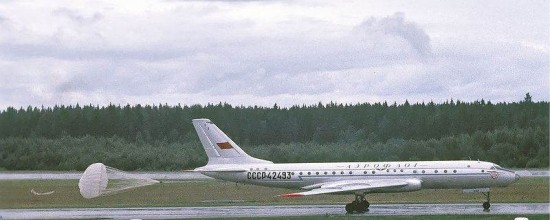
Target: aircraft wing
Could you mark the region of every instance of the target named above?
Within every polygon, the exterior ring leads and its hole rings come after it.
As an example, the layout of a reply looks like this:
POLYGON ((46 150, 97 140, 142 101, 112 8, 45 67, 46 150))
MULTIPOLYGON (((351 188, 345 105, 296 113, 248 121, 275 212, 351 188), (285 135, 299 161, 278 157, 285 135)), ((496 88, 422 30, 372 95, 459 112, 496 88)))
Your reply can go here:
POLYGON ((200 167, 193 170, 191 171, 198 172, 246 172, 247 170, 248 169, 241 168, 235 167, 237 168, 227 167, 200 167))
POLYGON ((329 182, 303 187, 303 188, 307 189, 314 188, 310 190, 303 192, 284 194, 278 196, 283 197, 297 197, 310 195, 327 194, 341 194, 357 192, 364 193, 373 191, 381 189, 387 189, 407 186, 410 184, 420 184, 419 180, 415 179, 409 180, 388 179, 386 180, 353 180, 343 181, 329 182))

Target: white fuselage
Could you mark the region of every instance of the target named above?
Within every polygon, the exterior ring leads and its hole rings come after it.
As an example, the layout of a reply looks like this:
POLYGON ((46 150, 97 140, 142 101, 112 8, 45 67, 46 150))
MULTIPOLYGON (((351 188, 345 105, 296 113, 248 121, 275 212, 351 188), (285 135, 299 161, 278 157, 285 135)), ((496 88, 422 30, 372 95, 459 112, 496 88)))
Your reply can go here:
POLYGON ((512 171, 504 169, 493 163, 480 161, 410 161, 408 162, 351 162, 329 163, 301 163, 267 164, 266 163, 210 165, 201 168, 203 174, 215 178, 233 182, 266 186, 284 188, 307 189, 314 188, 324 183, 343 181, 375 180, 390 179, 400 180, 410 182, 407 186, 399 188, 383 189, 368 191, 364 193, 413 191, 423 189, 468 189, 498 187, 505 187, 520 178, 512 171), (224 171, 215 172, 219 169, 224 171))
POLYGON ((423 189, 446 189, 450 188, 471 189, 482 189, 487 192, 486 188, 507 186, 520 178, 515 173, 490 162, 474 161, 414 161, 392 162, 354 162, 332 163, 297 163, 275 164, 273 162, 252 157, 245 152, 213 123, 208 119, 194 119, 193 124, 208 158, 207 166, 199 167, 194 170, 214 178, 240 183, 251 184, 274 187, 302 189, 308 191, 280 195, 287 197, 309 195, 341 193, 345 194, 350 193, 361 196, 368 193, 413 191, 423 189))

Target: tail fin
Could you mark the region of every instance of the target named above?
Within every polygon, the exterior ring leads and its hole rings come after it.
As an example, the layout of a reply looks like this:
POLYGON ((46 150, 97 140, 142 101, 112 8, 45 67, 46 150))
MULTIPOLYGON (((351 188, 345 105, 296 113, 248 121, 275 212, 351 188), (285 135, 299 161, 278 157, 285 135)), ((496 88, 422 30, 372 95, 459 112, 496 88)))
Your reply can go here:
POLYGON ((272 163, 272 162, 255 158, 248 155, 223 132, 214 124, 208 119, 194 119, 192 121, 201 142, 205 150, 208 157, 208 165, 223 164, 234 164, 257 163, 272 163))

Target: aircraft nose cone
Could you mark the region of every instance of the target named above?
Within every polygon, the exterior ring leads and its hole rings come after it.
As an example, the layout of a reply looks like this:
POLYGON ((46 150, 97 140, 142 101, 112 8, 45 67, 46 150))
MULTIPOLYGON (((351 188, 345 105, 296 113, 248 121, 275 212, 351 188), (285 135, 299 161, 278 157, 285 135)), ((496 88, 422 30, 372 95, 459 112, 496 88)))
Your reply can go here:
POLYGON ((515 174, 515 181, 518 181, 520 178, 519 174, 515 174))

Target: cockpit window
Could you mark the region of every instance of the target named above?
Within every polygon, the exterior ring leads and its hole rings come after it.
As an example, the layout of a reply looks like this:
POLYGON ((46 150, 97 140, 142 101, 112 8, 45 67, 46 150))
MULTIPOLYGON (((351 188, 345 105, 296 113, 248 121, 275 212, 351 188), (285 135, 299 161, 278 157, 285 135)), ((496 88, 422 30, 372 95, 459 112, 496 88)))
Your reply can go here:
POLYGON ((494 166, 496 169, 510 172, 514 172, 511 170, 505 169, 498 165, 494 165, 494 166))

